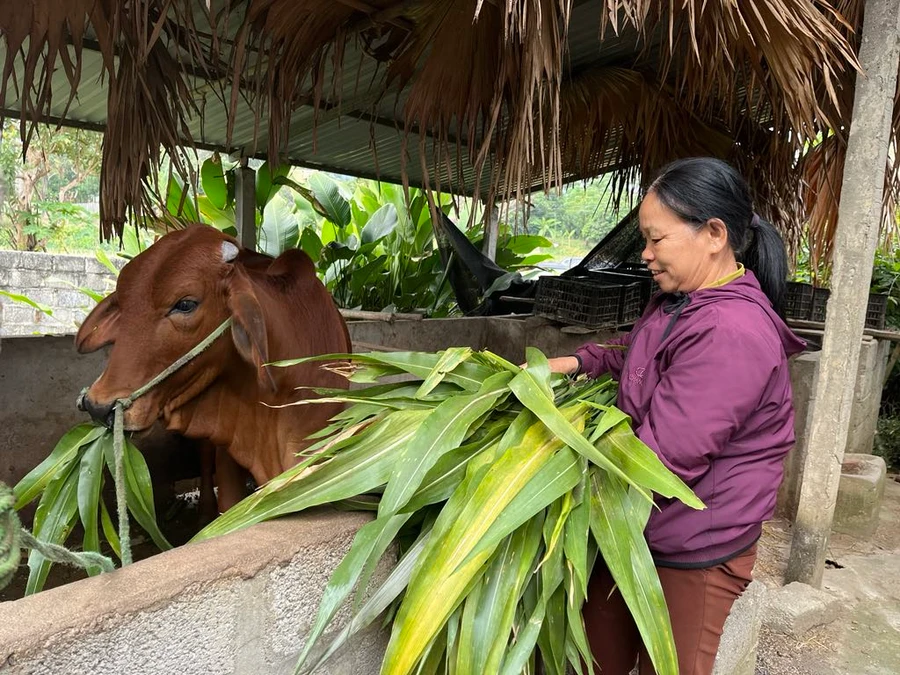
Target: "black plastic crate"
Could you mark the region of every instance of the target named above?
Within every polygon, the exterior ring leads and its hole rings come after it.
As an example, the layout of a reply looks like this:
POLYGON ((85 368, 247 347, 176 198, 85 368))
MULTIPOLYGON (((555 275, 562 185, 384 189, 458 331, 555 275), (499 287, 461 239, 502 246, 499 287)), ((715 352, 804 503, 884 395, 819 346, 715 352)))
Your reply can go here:
POLYGON ((811 316, 813 303, 814 289, 812 285, 804 283, 792 282, 788 282, 784 302, 784 310, 786 319, 801 320, 809 320, 811 316))
POLYGON ((866 327, 879 330, 884 329, 887 306, 889 296, 885 294, 870 294, 868 300, 866 316, 866 327))
POLYGON ((823 288, 814 288, 810 320, 816 322, 824 322, 826 318, 826 312, 828 299, 830 296, 830 290, 823 288))
POLYGON ((619 320, 619 324, 629 324, 637 320, 642 314, 653 293, 658 290, 658 286, 652 278, 652 274, 645 268, 636 266, 627 269, 620 265, 614 269, 602 270, 591 273, 588 278, 592 278, 604 283, 613 283, 625 287, 622 298, 622 309, 619 320))
POLYGON ((620 325, 629 324, 634 322, 641 317, 649 299, 650 289, 650 284, 637 282, 623 287, 620 313, 618 321, 620 325))
POLYGON ((617 326, 619 322, 623 304, 622 300, 626 287, 585 277, 573 278, 545 276, 539 277, 533 314, 571 325, 577 325, 592 329, 617 326))

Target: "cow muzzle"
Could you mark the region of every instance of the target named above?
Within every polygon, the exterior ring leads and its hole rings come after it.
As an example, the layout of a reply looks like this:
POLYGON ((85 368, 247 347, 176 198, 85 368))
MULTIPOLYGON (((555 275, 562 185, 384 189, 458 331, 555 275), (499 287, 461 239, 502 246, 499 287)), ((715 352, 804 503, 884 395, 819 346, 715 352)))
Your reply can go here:
POLYGON ((80 411, 87 412, 94 421, 108 428, 112 428, 114 423, 114 409, 115 401, 104 404, 97 403, 89 397, 87 390, 83 390, 77 399, 76 406, 80 411))

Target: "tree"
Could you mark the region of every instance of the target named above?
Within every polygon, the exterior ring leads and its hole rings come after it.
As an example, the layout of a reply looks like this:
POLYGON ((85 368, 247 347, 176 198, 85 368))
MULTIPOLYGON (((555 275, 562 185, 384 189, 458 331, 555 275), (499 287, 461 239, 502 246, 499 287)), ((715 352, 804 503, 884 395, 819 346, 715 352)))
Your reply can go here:
POLYGON ((20 250, 33 250, 46 247, 48 240, 65 241, 64 232, 70 229, 77 239, 84 238, 81 231, 92 219, 89 212, 73 205, 77 202, 95 202, 98 198, 102 134, 85 130, 40 126, 23 158, 18 123, 8 119, 0 130, 0 229, 3 235, 0 244, 20 250))

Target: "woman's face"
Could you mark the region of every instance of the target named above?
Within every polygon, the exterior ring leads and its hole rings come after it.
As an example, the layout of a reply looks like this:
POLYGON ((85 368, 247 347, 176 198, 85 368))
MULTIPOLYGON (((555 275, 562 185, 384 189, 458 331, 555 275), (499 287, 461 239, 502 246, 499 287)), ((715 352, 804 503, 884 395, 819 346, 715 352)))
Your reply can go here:
POLYGON ((641 257, 647 264, 661 290, 668 293, 681 292, 692 292, 721 278, 723 248, 727 243, 727 232, 720 220, 710 221, 698 229, 682 220, 659 200, 655 192, 651 191, 645 197, 639 210, 640 229, 645 240, 645 246, 641 257))

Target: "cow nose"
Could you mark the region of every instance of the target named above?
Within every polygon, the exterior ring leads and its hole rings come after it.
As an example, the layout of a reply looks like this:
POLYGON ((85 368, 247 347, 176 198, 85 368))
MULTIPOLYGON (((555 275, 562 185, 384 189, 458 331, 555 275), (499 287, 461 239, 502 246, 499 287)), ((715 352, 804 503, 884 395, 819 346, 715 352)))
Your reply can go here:
POLYGON ((78 409, 87 412, 94 421, 111 429, 114 421, 113 416, 114 401, 109 403, 103 404, 96 403, 88 396, 87 392, 83 392, 80 396, 77 402, 78 409))

